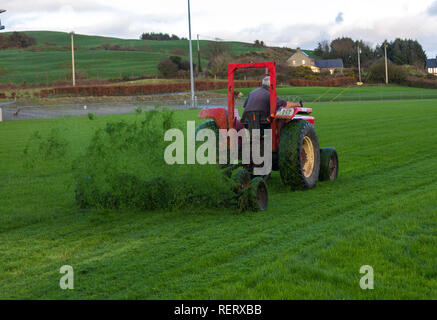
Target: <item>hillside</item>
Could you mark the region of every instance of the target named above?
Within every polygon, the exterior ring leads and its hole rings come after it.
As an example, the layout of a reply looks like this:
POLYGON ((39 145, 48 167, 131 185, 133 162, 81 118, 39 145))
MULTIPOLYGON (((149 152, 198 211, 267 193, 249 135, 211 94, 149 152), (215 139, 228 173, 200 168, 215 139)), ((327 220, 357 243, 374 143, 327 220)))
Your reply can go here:
MULTIPOLYGON (((163 58, 176 55, 188 59, 188 40, 163 41, 147 40, 124 39, 76 34, 75 39, 76 55, 76 70, 82 78, 95 79, 117 79, 130 77, 149 76, 157 74, 157 63, 163 58), (112 50, 105 50, 104 47, 112 46, 112 50)), ((62 32, 42 31, 30 31, 24 32, 37 40, 37 45, 24 49, 16 49, 0 50, 0 83, 27 84, 39 83, 48 84, 57 81, 66 81, 71 75, 70 34, 62 32)), ((265 50, 261 48, 255 48, 248 43, 238 42, 227 42, 235 55, 242 53, 265 50)), ((200 43, 201 53, 209 41, 201 39, 200 43)), ((202 59, 203 66, 207 63, 207 59, 202 59)))

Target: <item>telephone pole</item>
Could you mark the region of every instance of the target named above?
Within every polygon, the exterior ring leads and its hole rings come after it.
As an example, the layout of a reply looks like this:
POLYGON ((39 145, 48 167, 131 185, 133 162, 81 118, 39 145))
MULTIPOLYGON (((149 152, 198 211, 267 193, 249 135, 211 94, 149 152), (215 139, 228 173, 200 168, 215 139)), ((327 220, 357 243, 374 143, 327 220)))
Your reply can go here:
POLYGON ((385 50, 385 71, 386 79, 386 83, 387 85, 389 81, 388 78, 388 66, 387 51, 387 45, 385 42, 384 46, 385 50))
POLYGON ((361 67, 360 56, 361 50, 359 46, 358 47, 358 62, 359 76, 359 80, 360 84, 362 82, 361 71, 361 67))
POLYGON ((193 65, 192 46, 191 27, 191 21, 190 4, 190 0, 188 0, 188 13, 189 33, 189 44, 190 64, 190 73, 191 93, 191 108, 194 108, 194 99, 195 101, 194 94, 194 82, 193 65))
POLYGON ((75 63, 74 46, 74 33, 73 31, 69 34, 71 34, 71 41, 72 59, 72 81, 74 87, 76 85, 75 72, 75 63))
POLYGON ((202 72, 201 61, 200 53, 200 49, 199 34, 197 34, 197 43, 198 59, 198 71, 199 73, 202 72))

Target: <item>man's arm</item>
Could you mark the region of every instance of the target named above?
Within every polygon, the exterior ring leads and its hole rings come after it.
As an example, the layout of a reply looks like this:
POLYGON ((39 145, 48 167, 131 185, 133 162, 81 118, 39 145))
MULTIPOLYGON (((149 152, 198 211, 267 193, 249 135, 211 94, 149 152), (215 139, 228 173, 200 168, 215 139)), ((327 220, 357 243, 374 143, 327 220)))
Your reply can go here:
POLYGON ((250 97, 246 98, 246 99, 243 106, 244 110, 246 108, 249 98, 250 97))
POLYGON ((278 97, 277 98, 277 103, 276 101, 277 107, 285 107, 287 104, 288 103, 284 100, 278 97))

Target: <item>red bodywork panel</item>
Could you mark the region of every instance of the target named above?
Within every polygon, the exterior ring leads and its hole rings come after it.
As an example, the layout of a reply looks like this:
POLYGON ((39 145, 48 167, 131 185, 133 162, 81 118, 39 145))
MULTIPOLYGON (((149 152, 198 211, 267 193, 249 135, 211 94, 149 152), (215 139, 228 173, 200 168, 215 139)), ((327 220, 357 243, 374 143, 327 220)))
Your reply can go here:
POLYGON ((228 125, 227 112, 225 109, 221 108, 213 108, 209 109, 202 109, 199 115, 199 118, 210 119, 214 119, 219 129, 228 129, 228 125))

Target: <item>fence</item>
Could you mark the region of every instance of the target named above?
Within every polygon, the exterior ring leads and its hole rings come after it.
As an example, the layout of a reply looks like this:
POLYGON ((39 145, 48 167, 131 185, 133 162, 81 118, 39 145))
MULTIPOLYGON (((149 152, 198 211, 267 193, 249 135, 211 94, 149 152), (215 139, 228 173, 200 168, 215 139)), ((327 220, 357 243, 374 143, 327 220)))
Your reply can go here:
MULTIPOLYGON (((6 106, 0 106, 3 110, 3 121, 54 118, 58 118, 80 116, 86 116, 91 113, 97 116, 116 114, 135 114, 140 108, 142 112, 158 108, 168 108, 174 110, 187 109, 191 109, 190 100, 182 99, 175 99, 173 100, 139 101, 135 102, 104 102, 84 104, 67 104, 39 106, 15 106, 13 103, 6 106)), ((202 108, 225 107, 227 104, 227 98, 205 98, 201 99, 195 99, 195 104, 196 108, 202 108)), ((237 99, 235 104, 240 105, 244 103, 244 99, 237 99)))

